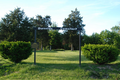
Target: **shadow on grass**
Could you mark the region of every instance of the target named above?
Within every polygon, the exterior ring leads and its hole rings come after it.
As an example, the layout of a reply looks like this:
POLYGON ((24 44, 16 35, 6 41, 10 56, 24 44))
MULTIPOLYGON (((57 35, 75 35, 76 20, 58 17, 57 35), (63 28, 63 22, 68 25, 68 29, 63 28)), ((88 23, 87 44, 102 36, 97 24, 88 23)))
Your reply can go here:
MULTIPOLYGON (((22 62, 17 65, 11 63, 8 65, 1 65, 0 68, 0 76, 4 76, 6 75, 6 71, 10 72, 8 74, 8 75, 14 72, 15 72, 13 68, 15 67, 17 68, 17 66, 24 67, 24 68, 30 66, 29 69, 24 71, 28 72, 26 73, 33 74, 34 71, 39 73, 42 72, 40 73, 45 72, 52 72, 54 68, 55 69, 58 69, 60 72, 60 70, 75 71, 73 70, 80 72, 82 70, 86 71, 84 72, 89 72, 89 76, 88 74, 87 76, 97 79, 95 78, 100 79, 105 79, 110 78, 112 77, 108 74, 112 74, 119 75, 120 73, 120 62, 116 63, 107 64, 103 65, 99 65, 94 63, 81 63, 81 66, 78 65, 80 64, 72 63, 65 63, 67 64, 63 63, 64 64, 58 63, 36 63, 36 65, 32 66, 30 65, 33 65, 33 63, 29 62, 22 62), (12 70, 14 71, 11 71, 12 70)), ((61 57, 57 56, 58 59, 52 59, 52 60, 59 60, 62 61, 62 60, 73 61, 79 61, 79 57, 77 56, 61 57)), ((81 58, 82 56, 82 60, 83 62, 86 61, 86 62, 90 60, 87 60, 82 54, 81 58)), ((49 57, 54 57, 52 56, 47 56, 49 57)), ((120 55, 119 57, 118 61, 120 59, 120 55)), ((46 60, 51 60, 50 58, 46 60)), ((18 70, 19 72, 20 68, 16 70, 18 70)), ((10 62, 5 63, 7 64, 10 62)), ((44 55, 46 56, 48 55, 44 55)), ((84 74, 83 75, 84 77, 84 74)))
MULTIPOLYGON (((39 50, 35 52, 47 53, 57 53, 57 51, 51 50, 53 51, 46 50, 40 51, 42 50, 39 50)), ((34 50, 33 51, 34 53, 34 50)))
MULTIPOLYGON (((37 64, 30 68, 29 71, 26 71, 31 73, 29 74, 32 74, 32 70, 36 72, 37 71, 42 73, 43 72, 49 72, 53 73, 51 72, 56 69, 57 70, 59 71, 60 70, 70 71, 81 72, 83 69, 84 71, 90 73, 86 76, 88 76, 95 79, 102 79, 113 78, 108 74, 113 74, 117 75, 118 74, 119 76, 120 72, 119 73, 120 69, 120 63, 114 64, 110 64, 100 65, 92 63, 81 63, 81 66, 79 66, 79 64, 72 63, 66 64, 57 64, 43 63, 37 63, 37 64)), ((33 63, 29 63, 23 62, 20 64, 26 64, 33 65, 33 63)), ((84 74, 81 75, 85 76, 84 74)))
MULTIPOLYGON (((112 71, 115 70, 119 70, 120 69, 120 63, 112 64, 108 64, 100 65, 93 63, 81 63, 81 66, 78 65, 80 64, 73 63, 61 64, 55 63, 57 64, 49 63, 36 63, 36 65, 35 66, 47 68, 52 69, 60 69, 69 70, 73 70, 77 68, 81 68, 85 70, 93 70, 93 71, 97 69, 98 71, 98 69, 104 70, 108 69, 112 71), (107 67, 111 67, 112 68, 107 68, 107 67), (105 68, 103 69, 102 67, 103 67, 105 68), (101 68, 99 68, 100 66, 101 68), (117 69, 118 67, 119 69, 117 69)), ((27 62, 22 62, 19 64, 28 64, 33 65, 33 63, 27 62)), ((119 71, 119 73, 120 73, 120 72, 119 71)))
MULTIPOLYGON (((79 56, 75 55, 76 56, 55 56, 43 55, 38 55, 36 56, 45 57, 49 57, 44 59, 45 60, 51 60, 64 61, 79 61, 79 56)), ((91 61, 87 59, 86 59, 83 54, 82 56, 81 54, 81 61, 91 61)))
MULTIPOLYGON (((112 74, 120 74, 120 63, 112 64, 99 65, 94 63, 81 63, 81 66, 78 65, 80 64, 72 63, 65 63, 67 64, 63 63, 65 64, 57 63, 36 63, 36 65, 32 64, 34 63, 28 62, 20 62, 22 63, 18 63, 18 65, 13 64, 0 67, 0 71, 2 71, 2 73, 0 73, 0 76, 5 76, 6 74, 6 70, 11 71, 12 68, 13 70, 11 73, 8 74, 14 73, 16 71, 14 71, 13 67, 17 66, 16 68, 19 66, 25 68, 25 67, 29 67, 29 69, 27 69, 24 71, 30 74, 33 74, 33 72, 37 72, 35 74, 44 72, 51 72, 52 74, 52 71, 56 69, 58 71, 64 70, 69 71, 73 71, 77 72, 75 71, 79 72, 84 70, 85 72, 89 72, 89 75, 86 75, 90 77, 100 79, 107 78, 111 77, 109 76, 110 72, 112 74)), ((20 69, 19 67, 18 72, 20 69)), ((83 75, 84 77, 84 74, 83 75)))
POLYGON ((0 76, 3 76, 8 75, 8 74, 13 72, 14 70, 12 68, 17 65, 14 63, 12 63, 3 59, 2 61, 4 61, 4 63, 0 63, 0 76))

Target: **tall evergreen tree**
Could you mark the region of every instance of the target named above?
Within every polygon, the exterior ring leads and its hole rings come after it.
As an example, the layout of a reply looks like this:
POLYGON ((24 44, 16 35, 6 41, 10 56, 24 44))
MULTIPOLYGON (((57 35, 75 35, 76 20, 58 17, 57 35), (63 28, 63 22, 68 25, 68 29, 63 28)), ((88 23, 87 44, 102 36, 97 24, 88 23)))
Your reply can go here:
MULTIPOLYGON (((83 27, 86 25, 82 24, 83 20, 82 22, 82 16, 81 18, 80 13, 79 10, 78 12, 76 8, 75 11, 71 11, 71 15, 70 13, 69 16, 66 20, 66 17, 63 23, 63 27, 74 28, 80 28, 81 26, 82 29, 83 34, 85 31, 83 27)), ((67 40, 64 41, 69 41, 67 42, 71 45, 71 49, 73 52, 73 46, 74 42, 79 43, 74 40, 77 38, 73 38, 78 35, 78 31, 71 30, 73 31, 65 31, 64 33, 65 35, 64 36, 65 38, 68 33, 68 38, 69 39, 63 38, 67 40)))
POLYGON ((30 41, 31 40, 31 36, 28 35, 31 34, 32 26, 30 22, 29 21, 28 17, 26 17, 24 11, 22 10, 19 9, 21 8, 16 8, 15 10, 10 12, 9 14, 5 15, 5 18, 2 18, 1 26, 0 30, 1 28, 1 35, 2 35, 4 40, 13 41, 30 41))

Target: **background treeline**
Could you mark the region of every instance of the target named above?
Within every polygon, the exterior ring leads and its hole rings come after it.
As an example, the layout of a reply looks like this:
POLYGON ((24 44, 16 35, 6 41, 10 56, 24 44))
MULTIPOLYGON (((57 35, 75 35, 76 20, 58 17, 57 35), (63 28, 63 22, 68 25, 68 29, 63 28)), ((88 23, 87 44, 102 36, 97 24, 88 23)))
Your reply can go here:
MULTIPOLYGON (((48 16, 42 17, 41 15, 37 15, 36 18, 29 18, 26 16, 24 11, 19 8, 17 8, 13 11, 12 11, 3 18, 2 19, 0 22, 0 41, 5 41, 3 40, 10 41, 24 41, 29 42, 27 41, 34 42, 34 32, 33 27, 57 27, 57 25, 54 21, 52 24, 51 19, 51 17, 47 15, 48 16)), ((71 11, 71 14, 68 15, 68 18, 65 18, 64 22, 63 20, 63 26, 60 27, 71 27, 75 28, 76 27, 80 27, 82 28, 81 43, 82 47, 85 44, 112 44, 120 48, 120 26, 115 26, 111 28, 111 31, 107 30, 102 30, 100 34, 96 33, 94 33, 90 36, 86 35, 83 27, 86 25, 82 24, 82 17, 80 17, 80 12, 75 9, 75 11, 71 11)), ((51 49, 49 48, 56 49, 69 49, 74 50, 79 49, 79 32, 77 31, 64 31, 61 33, 57 30, 37 30, 37 42, 39 42, 39 47, 41 50, 46 49, 51 49)))

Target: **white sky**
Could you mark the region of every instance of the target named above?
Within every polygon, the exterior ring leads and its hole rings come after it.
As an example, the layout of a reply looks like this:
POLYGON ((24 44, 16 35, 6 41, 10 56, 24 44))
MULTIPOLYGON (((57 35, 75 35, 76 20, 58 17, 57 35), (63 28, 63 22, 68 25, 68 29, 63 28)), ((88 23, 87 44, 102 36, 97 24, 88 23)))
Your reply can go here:
POLYGON ((58 26, 58 27, 62 27, 63 22, 65 18, 68 18, 68 16, 71 12, 71 10, 75 10, 76 7, 79 12, 80 10, 80 13, 83 18, 83 22, 86 26, 84 27, 87 35, 91 35, 96 32, 99 33, 103 30, 108 29, 106 30, 111 30, 112 27, 116 25, 119 25, 120 19, 120 0, 1 0, 0 3, 0 19, 4 17, 5 17, 6 14, 9 13, 15 9, 15 8, 20 7, 22 11, 23 9, 26 15, 27 16, 31 18, 31 17, 35 17, 37 15, 42 15, 43 17, 50 14, 52 22, 56 22, 58 26))

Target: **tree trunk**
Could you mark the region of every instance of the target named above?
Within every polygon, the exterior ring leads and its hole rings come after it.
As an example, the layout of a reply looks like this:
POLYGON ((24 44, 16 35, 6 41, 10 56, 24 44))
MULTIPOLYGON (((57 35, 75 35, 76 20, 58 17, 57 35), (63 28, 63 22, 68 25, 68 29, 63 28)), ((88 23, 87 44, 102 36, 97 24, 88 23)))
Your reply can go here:
POLYGON ((73 43, 71 43, 71 51, 73 51, 73 43))
POLYGON ((51 50, 51 44, 50 46, 50 52, 51 50))
POLYGON ((43 49, 42 40, 41 43, 41 52, 43 49))

